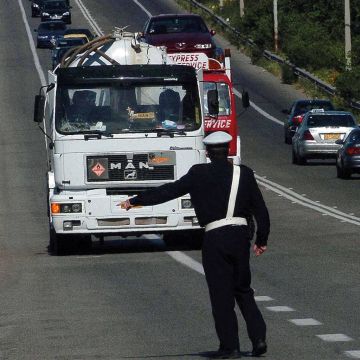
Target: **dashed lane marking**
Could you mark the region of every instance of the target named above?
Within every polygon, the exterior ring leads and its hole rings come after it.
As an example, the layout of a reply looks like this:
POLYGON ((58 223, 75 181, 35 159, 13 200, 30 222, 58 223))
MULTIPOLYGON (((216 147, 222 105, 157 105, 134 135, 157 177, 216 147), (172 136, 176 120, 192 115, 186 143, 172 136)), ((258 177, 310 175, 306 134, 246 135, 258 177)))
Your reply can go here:
POLYGON ((289 321, 294 324, 298 326, 315 326, 322 325, 322 323, 312 318, 303 318, 301 319, 290 319, 289 321))
POLYGON ((360 359, 360 350, 349 350, 351 351, 346 351, 344 352, 346 356, 347 356, 354 359, 360 359))
POLYGON ((270 310, 268 311, 279 312, 291 312, 296 311, 292 308, 287 306, 270 306, 272 307, 266 307, 266 309, 270 310))
POLYGON ((354 340, 350 337, 344 334, 339 334, 339 333, 337 334, 325 334, 315 335, 318 337, 322 340, 328 342, 346 342, 354 340))
POLYGON ((255 296, 255 301, 260 302, 262 302, 273 301, 274 299, 268 296, 255 296))

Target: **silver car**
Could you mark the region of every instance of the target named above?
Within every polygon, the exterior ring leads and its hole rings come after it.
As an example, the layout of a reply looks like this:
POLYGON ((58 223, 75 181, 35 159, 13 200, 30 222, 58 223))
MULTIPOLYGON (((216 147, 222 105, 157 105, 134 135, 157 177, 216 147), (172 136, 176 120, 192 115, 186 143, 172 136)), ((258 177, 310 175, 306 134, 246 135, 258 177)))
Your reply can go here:
POLYGON ((321 108, 307 112, 302 122, 295 133, 292 140, 292 164, 305 165, 308 159, 316 159, 335 158, 340 145, 336 144, 336 140, 341 140, 345 139, 352 129, 357 127, 357 123, 354 117, 350 112, 338 111, 325 111, 321 108))

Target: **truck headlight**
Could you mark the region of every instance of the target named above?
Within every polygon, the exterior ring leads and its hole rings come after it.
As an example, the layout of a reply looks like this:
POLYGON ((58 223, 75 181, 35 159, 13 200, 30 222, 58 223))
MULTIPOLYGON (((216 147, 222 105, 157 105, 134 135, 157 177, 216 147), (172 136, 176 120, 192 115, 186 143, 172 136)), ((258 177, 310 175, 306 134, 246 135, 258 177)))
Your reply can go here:
POLYGON ((208 44, 196 44, 194 47, 198 49, 208 49, 212 47, 212 44, 210 43, 206 43, 208 44))
POLYGON ((193 208, 193 207, 192 203, 190 199, 181 199, 181 208, 184 209, 189 209, 193 208))
POLYGON ((82 204, 80 203, 51 203, 51 213, 54 214, 73 213, 81 213, 82 211, 82 204))

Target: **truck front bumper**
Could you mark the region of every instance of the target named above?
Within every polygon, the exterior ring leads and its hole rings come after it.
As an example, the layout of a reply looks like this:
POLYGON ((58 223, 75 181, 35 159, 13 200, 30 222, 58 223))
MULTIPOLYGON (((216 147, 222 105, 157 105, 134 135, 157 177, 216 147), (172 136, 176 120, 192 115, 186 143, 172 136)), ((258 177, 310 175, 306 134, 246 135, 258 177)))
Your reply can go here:
POLYGON ((193 208, 187 209, 182 208, 182 199, 189 199, 189 197, 172 200, 163 204, 138 208, 134 208, 127 211, 121 208, 118 204, 127 199, 127 196, 91 195, 90 197, 87 191, 82 194, 53 195, 50 199, 50 220, 56 233, 91 234, 111 235, 116 233, 127 234, 161 233, 178 230, 192 230, 200 228, 193 208), (76 204, 81 204, 81 212, 52 213, 53 204, 67 205, 76 204))

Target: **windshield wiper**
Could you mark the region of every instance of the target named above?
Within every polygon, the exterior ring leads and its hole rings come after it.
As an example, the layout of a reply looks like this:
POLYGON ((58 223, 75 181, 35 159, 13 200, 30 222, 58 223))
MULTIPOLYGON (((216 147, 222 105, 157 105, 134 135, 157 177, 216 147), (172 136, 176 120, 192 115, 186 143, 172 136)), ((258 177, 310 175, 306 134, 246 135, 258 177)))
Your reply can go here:
POLYGON ((156 129, 157 137, 168 136, 172 138, 174 137, 174 134, 179 135, 187 136, 186 132, 184 130, 180 130, 162 129, 156 129))
POLYGON ((87 140, 95 138, 96 139, 101 139, 102 137, 103 136, 109 138, 109 137, 112 138, 113 136, 113 134, 108 132, 106 132, 99 130, 85 130, 78 133, 80 134, 84 134, 84 139, 87 140))

